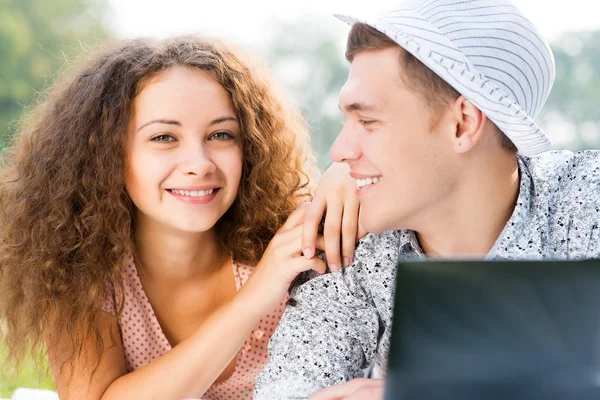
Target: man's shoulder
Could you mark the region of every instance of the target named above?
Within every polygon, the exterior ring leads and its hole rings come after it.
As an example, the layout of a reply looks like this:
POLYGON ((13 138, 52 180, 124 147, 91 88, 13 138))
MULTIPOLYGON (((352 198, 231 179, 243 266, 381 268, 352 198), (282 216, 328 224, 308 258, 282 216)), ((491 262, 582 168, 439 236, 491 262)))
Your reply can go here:
POLYGON ((593 204, 600 204, 600 151, 593 150, 576 152, 564 151, 554 151, 546 152, 537 156, 522 159, 527 167, 533 181, 537 194, 547 196, 551 203, 559 203, 570 202, 574 205, 593 204))
POLYGON ((395 255, 397 259, 398 252, 401 245, 406 239, 408 234, 407 231, 399 230, 393 230, 375 234, 369 234, 360 240, 355 252, 355 263, 362 263, 371 264, 387 260, 391 256, 395 255))
POLYGON ((297 281, 292 293, 293 297, 300 299, 308 295, 312 298, 317 293, 331 292, 331 297, 337 297, 341 291, 347 291, 359 296, 372 284, 371 280, 381 278, 393 274, 399 254, 399 248, 406 235, 405 231, 388 231, 383 233, 369 234, 360 240, 357 246, 352 264, 343 268, 341 272, 320 275, 311 270, 303 274, 297 281))
POLYGON ((600 182, 600 150, 587 150, 578 152, 564 151, 549 151, 533 157, 521 157, 527 167, 534 180, 541 181, 550 181, 558 184, 562 187, 567 187, 571 185, 585 184, 587 182, 600 182))
MULTIPOLYGON (((585 151, 574 153, 565 151, 547 153, 529 159, 527 167, 532 183, 530 196, 525 199, 532 213, 530 220, 529 234, 542 236, 540 253, 560 258, 567 257, 572 259, 583 258, 597 258, 600 253, 599 241, 600 201, 600 151, 585 151)), ((528 248, 527 244, 522 244, 523 248, 528 248)))

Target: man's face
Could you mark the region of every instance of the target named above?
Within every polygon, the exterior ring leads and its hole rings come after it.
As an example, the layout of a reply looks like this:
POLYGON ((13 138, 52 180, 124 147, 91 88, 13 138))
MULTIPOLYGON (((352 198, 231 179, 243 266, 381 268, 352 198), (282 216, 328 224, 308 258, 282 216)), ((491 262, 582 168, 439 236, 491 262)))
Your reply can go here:
POLYGON ((351 168, 351 174, 357 181, 357 195, 361 203, 361 223, 369 232, 377 233, 393 229, 417 229, 423 222, 424 216, 437 215, 431 210, 443 208, 441 203, 454 184, 453 146, 447 138, 451 136, 438 130, 451 128, 451 124, 445 123, 441 129, 439 121, 444 119, 444 111, 437 115, 418 94, 407 89, 403 83, 404 75, 400 62, 401 48, 384 49, 357 53, 352 62, 349 77, 339 96, 339 105, 345 116, 343 128, 333 145, 330 154, 334 161, 348 163, 351 168))

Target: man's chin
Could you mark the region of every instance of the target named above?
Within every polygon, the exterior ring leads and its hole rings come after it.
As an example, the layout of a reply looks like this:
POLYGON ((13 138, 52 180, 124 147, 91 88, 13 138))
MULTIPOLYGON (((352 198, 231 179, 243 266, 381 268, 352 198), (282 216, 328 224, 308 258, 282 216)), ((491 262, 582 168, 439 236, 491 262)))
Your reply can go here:
POLYGON ((385 218, 384 214, 376 215, 364 215, 368 213, 363 212, 361 213, 360 222, 361 226, 369 233, 374 234, 378 234, 384 232, 395 229, 391 225, 389 220, 385 218))

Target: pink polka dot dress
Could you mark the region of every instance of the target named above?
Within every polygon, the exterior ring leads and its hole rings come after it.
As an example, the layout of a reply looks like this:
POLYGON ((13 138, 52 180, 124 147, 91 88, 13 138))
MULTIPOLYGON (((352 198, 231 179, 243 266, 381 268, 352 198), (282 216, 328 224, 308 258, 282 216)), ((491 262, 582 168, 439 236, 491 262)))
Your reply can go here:
MULTIPOLYGON (((142 287, 141 282, 132 259, 125 268, 126 278, 124 282, 125 296, 124 309, 118 320, 128 372, 134 371, 146 365, 170 350, 171 346, 163 332, 142 287)), ((208 400, 241 400, 252 399, 255 378, 262 370, 268 360, 268 343, 283 313, 285 307, 283 301, 274 312, 264 317, 245 342, 238 355, 234 372, 227 380, 212 385, 202 398, 208 400)), ((233 264, 237 290, 246 282, 252 271, 251 267, 233 264)), ((113 298, 108 298, 102 309, 115 315, 115 302, 113 298)))

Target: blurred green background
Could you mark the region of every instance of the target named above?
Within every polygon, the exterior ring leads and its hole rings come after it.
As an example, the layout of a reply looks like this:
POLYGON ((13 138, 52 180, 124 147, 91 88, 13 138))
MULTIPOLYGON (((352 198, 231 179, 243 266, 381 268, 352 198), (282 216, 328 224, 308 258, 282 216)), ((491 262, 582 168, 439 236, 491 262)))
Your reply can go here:
MULTIPOLYGON (((0 149, 4 147, 15 130, 20 116, 35 99, 38 93, 51 83, 62 66, 79 53, 101 41, 118 36, 111 24, 111 4, 104 0, 0 0, 0 149)), ((326 168, 330 163, 328 154, 329 148, 340 128, 342 117, 337 107, 337 94, 346 79, 348 67, 343 57, 344 34, 348 29, 340 25, 338 30, 331 30, 318 16, 300 16, 294 21, 277 20, 269 24, 267 38, 254 48, 265 58, 277 76, 300 107, 311 128, 314 148, 321 167, 326 168)), ((600 31, 582 31, 563 34, 553 40, 552 45, 556 59, 557 78, 551 95, 539 118, 541 125, 555 142, 555 147, 575 150, 600 147, 600 74, 600 31)), ((9 397, 16 387, 35 387, 52 388, 52 381, 46 374, 39 379, 33 375, 31 366, 27 363, 18 376, 0 375, 0 397, 9 397)), ((0 347, 0 362, 4 361, 7 349, 0 347)))

